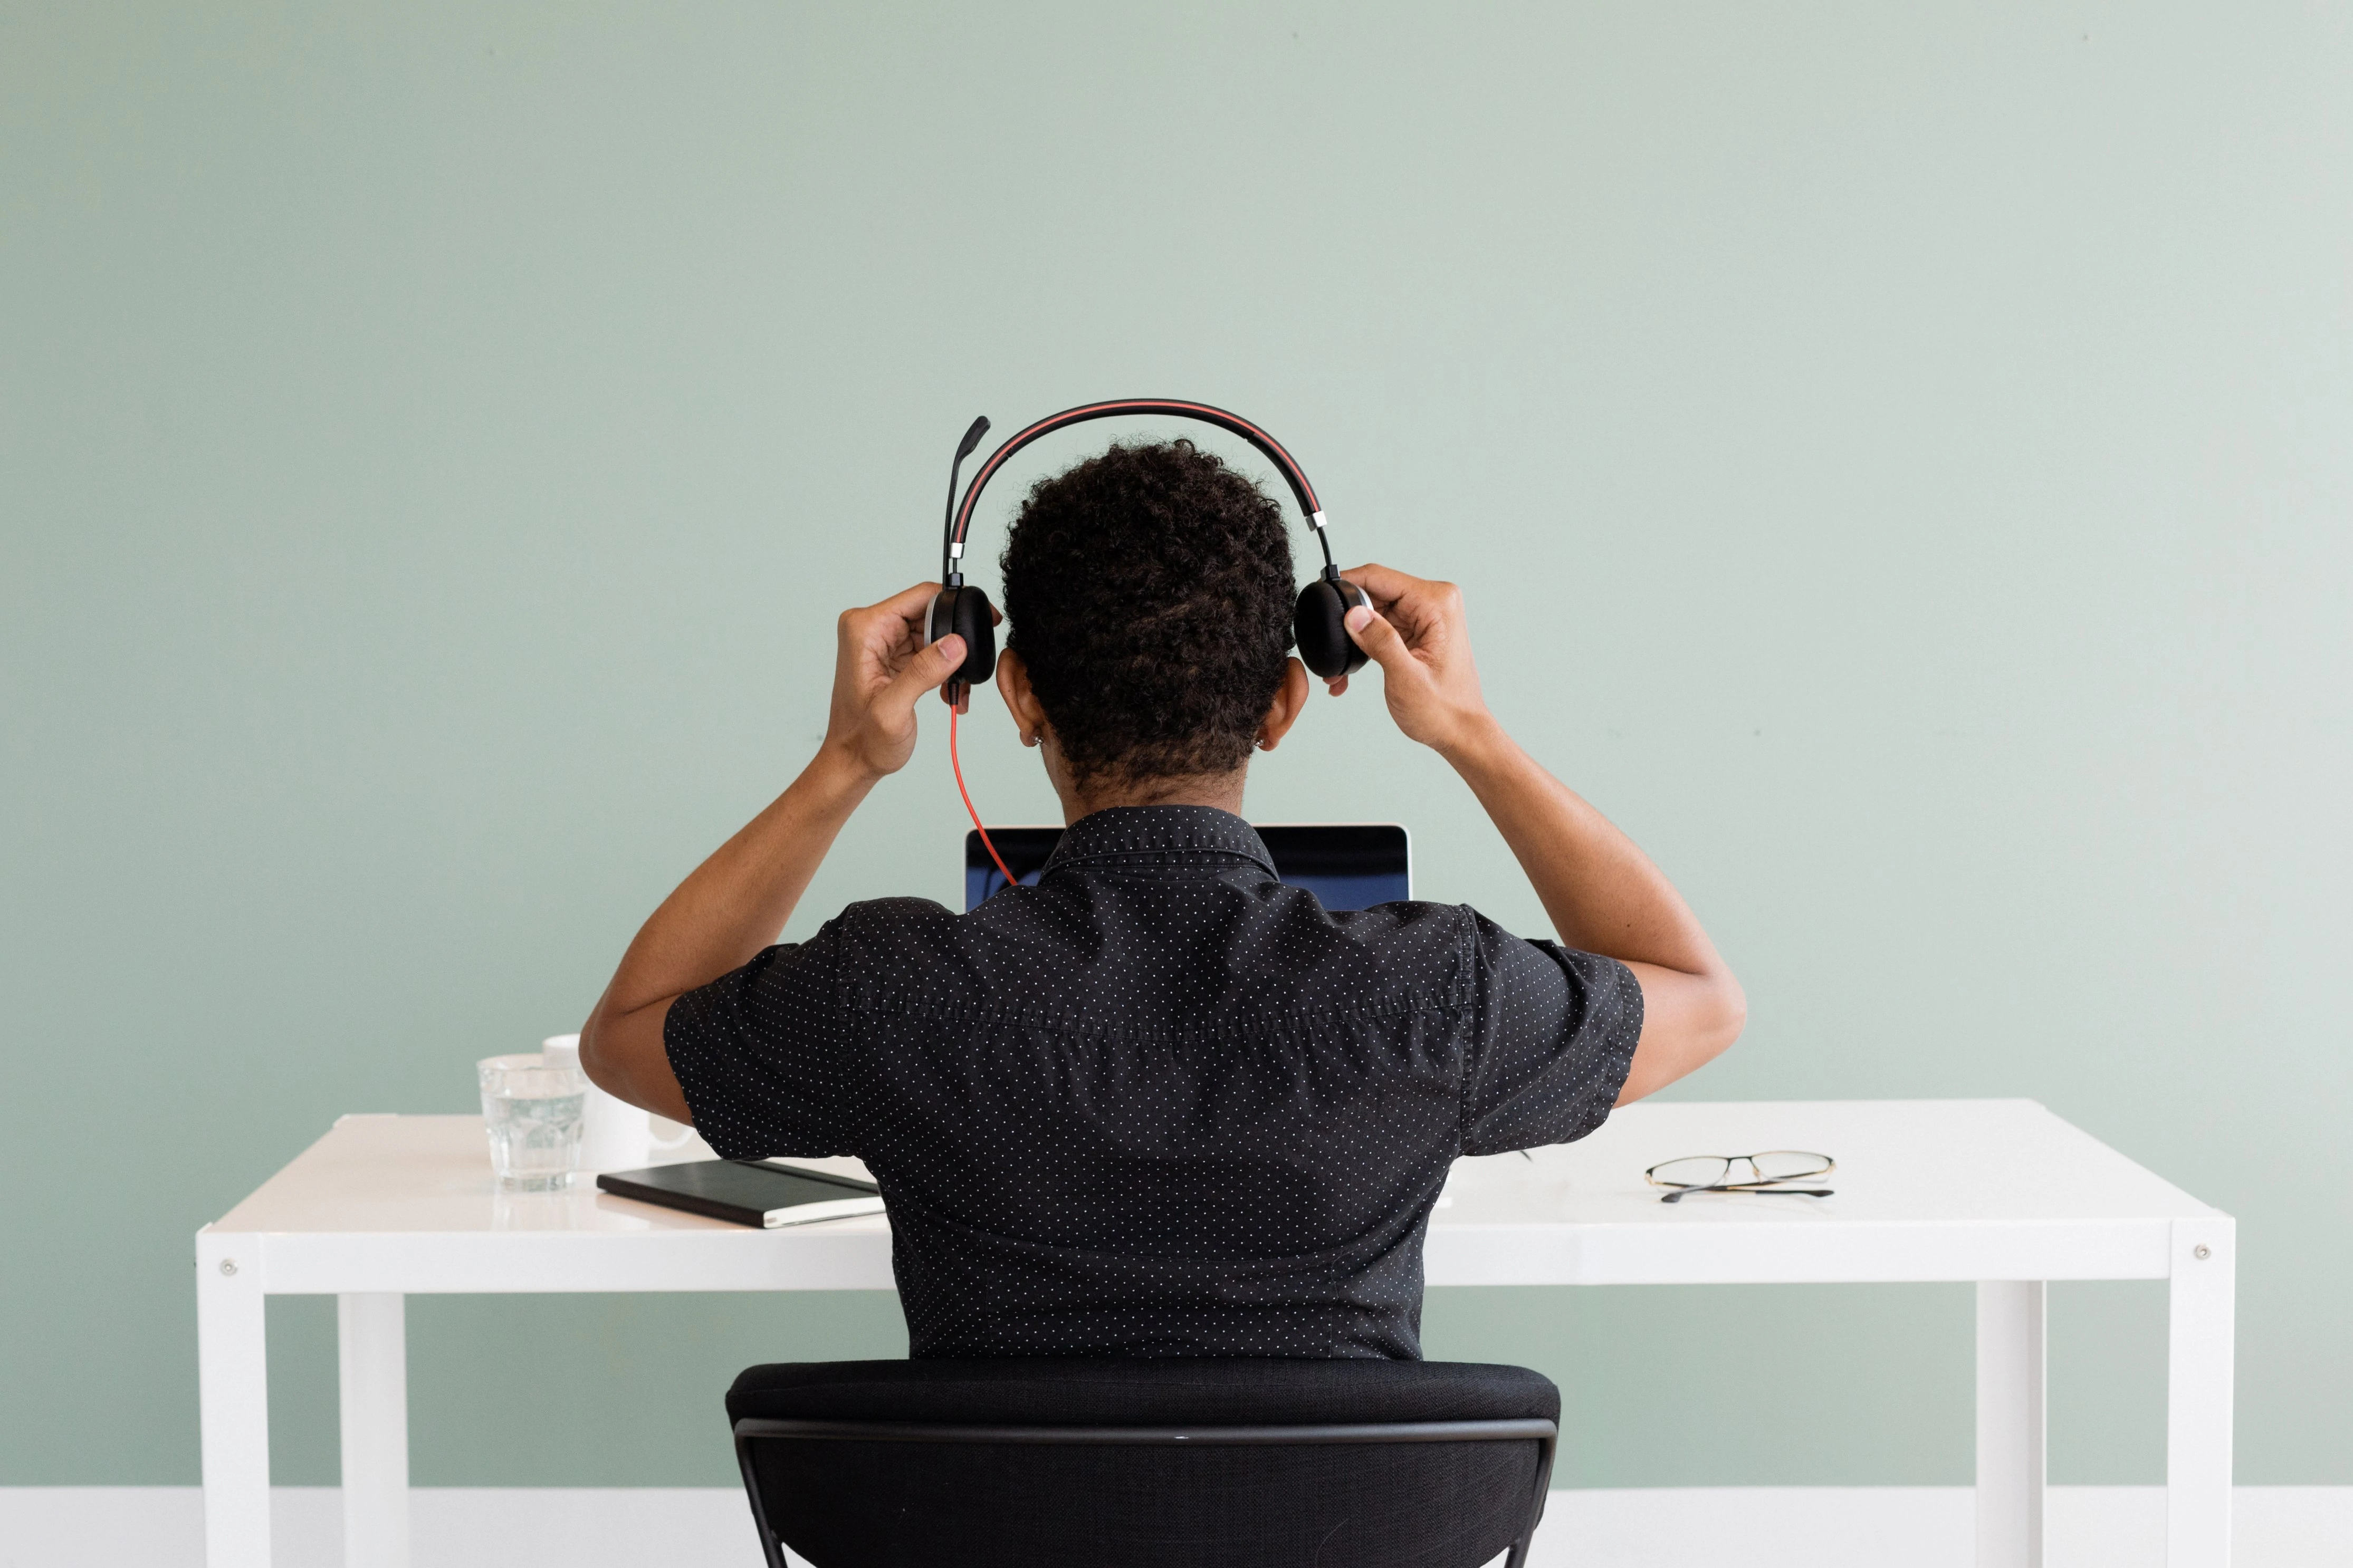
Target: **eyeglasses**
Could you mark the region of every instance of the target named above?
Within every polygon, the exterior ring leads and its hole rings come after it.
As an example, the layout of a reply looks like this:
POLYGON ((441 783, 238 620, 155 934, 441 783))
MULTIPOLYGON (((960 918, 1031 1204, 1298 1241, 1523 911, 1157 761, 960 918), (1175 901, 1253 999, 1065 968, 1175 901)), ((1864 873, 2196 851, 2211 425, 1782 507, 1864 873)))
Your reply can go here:
POLYGON ((1737 1156, 1693 1156, 1666 1161, 1644 1172, 1648 1184, 1676 1189, 1662 1195, 1662 1203, 1673 1204, 1694 1192, 1768 1193, 1822 1197, 1833 1195, 1831 1189, 1794 1187, 1782 1184, 1821 1177, 1835 1169, 1835 1161, 1824 1154, 1796 1151, 1772 1151, 1737 1156))

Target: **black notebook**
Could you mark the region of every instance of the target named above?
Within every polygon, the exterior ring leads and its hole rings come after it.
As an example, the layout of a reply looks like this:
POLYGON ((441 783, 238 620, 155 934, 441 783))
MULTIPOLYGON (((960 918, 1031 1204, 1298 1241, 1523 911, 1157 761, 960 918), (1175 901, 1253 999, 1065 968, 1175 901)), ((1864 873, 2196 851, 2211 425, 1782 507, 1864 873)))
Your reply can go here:
POLYGON ((860 1180, 772 1161, 720 1161, 691 1162, 597 1175, 596 1187, 615 1194, 685 1210, 754 1227, 771 1228, 884 1212, 878 1186, 860 1180))

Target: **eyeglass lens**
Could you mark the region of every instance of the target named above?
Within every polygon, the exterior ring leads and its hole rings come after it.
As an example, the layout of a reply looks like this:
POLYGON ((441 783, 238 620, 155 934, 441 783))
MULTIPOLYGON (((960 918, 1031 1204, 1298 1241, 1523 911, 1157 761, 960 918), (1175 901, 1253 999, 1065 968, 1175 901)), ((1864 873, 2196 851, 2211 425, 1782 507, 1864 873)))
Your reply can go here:
POLYGON ((1725 1180, 1730 1163, 1723 1157, 1704 1156, 1672 1160, 1652 1168, 1649 1174, 1657 1184, 1674 1186, 1706 1186, 1717 1184, 1725 1180))
MULTIPOLYGON (((1775 1151, 1750 1155, 1735 1163, 1755 1169, 1758 1180, 1771 1182, 1796 1180, 1821 1174, 1831 1168, 1831 1162, 1820 1154, 1791 1151, 1775 1151)), ((1729 1179, 1739 1181, 1737 1170, 1729 1179)))

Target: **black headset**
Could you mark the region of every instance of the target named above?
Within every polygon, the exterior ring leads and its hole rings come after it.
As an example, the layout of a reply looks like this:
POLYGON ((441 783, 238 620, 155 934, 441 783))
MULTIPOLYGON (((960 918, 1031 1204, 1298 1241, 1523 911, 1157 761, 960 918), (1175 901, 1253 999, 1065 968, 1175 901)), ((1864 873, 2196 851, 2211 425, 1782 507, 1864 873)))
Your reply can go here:
POLYGON ((986 416, 976 419, 957 446, 952 464, 944 535, 943 589, 931 602, 926 623, 927 644, 952 633, 965 638, 966 659, 942 689, 944 700, 961 710, 972 686, 991 679, 996 658, 993 612, 984 591, 965 583, 960 567, 969 524, 983 489, 1011 455, 1037 439, 1074 425, 1103 417, 1133 415, 1173 416, 1212 425, 1240 436, 1267 456, 1282 472, 1323 551, 1323 572, 1299 595, 1293 629, 1303 664, 1321 679, 1333 679, 1361 668, 1367 658, 1345 631, 1345 616, 1355 605, 1370 604, 1365 591, 1342 578, 1332 558, 1324 512, 1303 471, 1281 445, 1254 425, 1227 411, 1199 403, 1154 399, 1122 399, 1080 405, 1046 417, 1018 432, 997 449, 977 472, 958 504, 956 487, 961 466, 991 427, 986 416))

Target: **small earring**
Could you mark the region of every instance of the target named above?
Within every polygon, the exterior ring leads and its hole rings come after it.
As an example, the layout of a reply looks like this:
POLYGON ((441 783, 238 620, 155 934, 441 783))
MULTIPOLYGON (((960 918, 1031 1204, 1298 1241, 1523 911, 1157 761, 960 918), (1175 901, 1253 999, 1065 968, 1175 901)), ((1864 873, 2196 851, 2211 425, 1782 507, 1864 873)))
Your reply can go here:
POLYGON ((1034 749, 1039 744, 1039 739, 1036 734, 1029 733, 1024 733, 1022 737, 1022 742, 1026 747, 1034 749))

